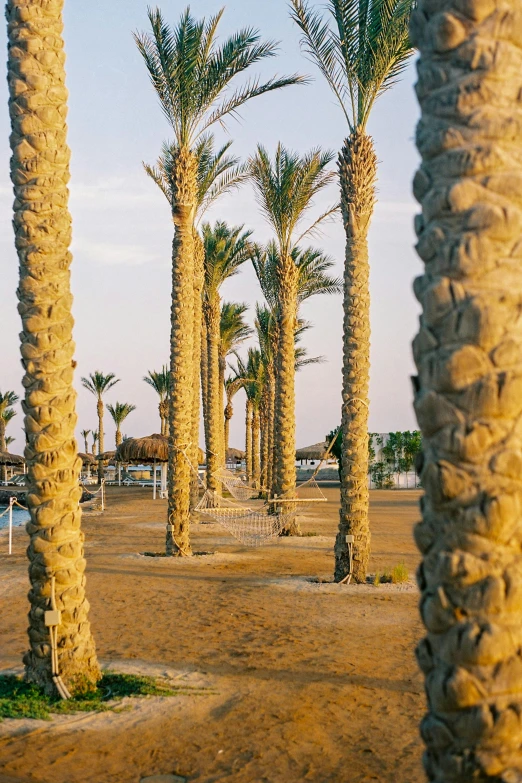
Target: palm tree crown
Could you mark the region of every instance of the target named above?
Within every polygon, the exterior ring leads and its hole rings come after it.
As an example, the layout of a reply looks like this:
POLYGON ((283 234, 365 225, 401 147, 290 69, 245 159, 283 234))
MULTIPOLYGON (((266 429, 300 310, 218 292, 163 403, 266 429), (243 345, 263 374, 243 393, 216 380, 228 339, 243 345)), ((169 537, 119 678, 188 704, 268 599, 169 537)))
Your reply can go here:
POLYGON ((226 361, 226 357, 231 353, 235 352, 239 347, 252 333, 252 328, 245 322, 244 317, 248 309, 248 305, 244 303, 223 302, 221 307, 220 330, 220 339, 219 352, 221 361, 226 361))
POLYGON ((92 393, 100 402, 103 395, 121 380, 116 378, 115 373, 110 373, 106 375, 97 370, 86 378, 82 376, 81 380, 82 386, 92 393))
POLYGON ((211 300, 217 295, 220 287, 225 280, 238 273, 240 267, 252 254, 252 245, 250 241, 251 231, 243 231, 243 226, 230 228, 225 222, 217 221, 213 227, 206 222, 202 227, 202 235, 205 252, 205 298, 211 300))
POLYGON ((0 415, 4 416, 3 415, 4 411, 16 404, 19 400, 18 395, 13 391, 8 391, 4 393, 0 392, 0 415))
POLYGON ((132 404, 116 402, 114 406, 108 403, 107 408, 112 418, 118 429, 119 429, 122 423, 127 417, 131 413, 136 410, 136 406, 132 404))
POLYGON ((272 162, 263 145, 258 145, 256 154, 250 159, 250 173, 261 212, 275 233, 280 254, 288 257, 295 246, 306 236, 314 232, 322 222, 338 210, 337 204, 330 207, 324 212, 296 237, 297 230, 302 228, 302 222, 312 205, 315 196, 336 178, 335 172, 326 168, 335 156, 331 151, 323 152, 317 149, 312 150, 301 157, 296 153, 289 151, 279 143, 272 162))
POLYGON ((136 33, 134 37, 162 106, 163 111, 174 132, 177 147, 190 148, 215 122, 223 125, 229 115, 237 117, 239 109, 250 99, 292 84, 304 83, 306 79, 296 74, 280 78, 274 77, 264 82, 258 78, 252 78, 229 93, 228 89, 235 78, 255 64, 276 55, 278 46, 274 41, 261 41, 259 32, 252 28, 243 29, 230 36, 221 44, 217 43, 216 34, 224 9, 208 19, 196 20, 187 7, 176 26, 171 28, 165 22, 160 10, 156 8, 148 11, 152 34, 136 33))
POLYGON ((302 45, 309 57, 317 66, 332 90, 345 116, 351 133, 358 129, 364 131, 373 106, 377 98, 393 85, 403 70, 413 50, 409 41, 408 28, 413 0, 326 0, 327 18, 320 12, 312 9, 305 0, 290 0, 292 17, 302 32, 302 45))
POLYGON ((148 375, 143 377, 143 380, 156 391, 160 398, 160 402, 163 402, 166 398, 168 394, 170 381, 168 368, 165 364, 160 371, 148 371, 148 375))

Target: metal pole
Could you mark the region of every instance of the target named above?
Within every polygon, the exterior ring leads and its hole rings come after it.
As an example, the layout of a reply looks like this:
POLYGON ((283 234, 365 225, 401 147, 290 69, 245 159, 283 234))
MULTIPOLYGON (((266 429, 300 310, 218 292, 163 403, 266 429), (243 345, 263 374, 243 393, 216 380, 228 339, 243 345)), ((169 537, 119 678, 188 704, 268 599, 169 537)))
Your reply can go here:
POLYGON ((156 497, 156 460, 154 460, 153 467, 153 498, 155 501, 156 497))

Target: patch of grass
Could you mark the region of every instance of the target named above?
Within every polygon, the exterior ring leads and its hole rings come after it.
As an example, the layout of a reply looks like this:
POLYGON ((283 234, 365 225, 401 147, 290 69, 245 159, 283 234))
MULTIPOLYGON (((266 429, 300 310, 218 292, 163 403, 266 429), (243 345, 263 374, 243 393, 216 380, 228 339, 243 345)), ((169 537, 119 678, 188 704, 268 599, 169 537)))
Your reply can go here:
MULTIPOLYGON (((142 553, 141 552, 142 556, 148 557, 161 558, 172 557, 164 552, 153 552, 147 551, 142 553)), ((192 556, 206 556, 213 555, 216 553, 213 551, 197 551, 192 553, 192 556)))
POLYGON ((69 700, 61 700, 56 696, 46 696, 37 685, 25 682, 22 678, 12 675, 0 675, 0 720, 4 718, 27 718, 49 720, 52 713, 67 714, 78 712, 103 711, 114 709, 116 705, 112 703, 128 696, 173 696, 179 694, 181 689, 174 689, 167 682, 157 678, 111 672, 104 672, 95 690, 80 694, 69 700))
POLYGON ((304 532, 302 533, 302 537, 315 537, 319 535, 316 531, 307 531, 309 532, 304 532))
POLYGON ((409 573, 407 568, 404 563, 405 562, 401 562, 392 568, 391 573, 391 579, 392 583, 397 584, 407 582, 409 577, 409 573))

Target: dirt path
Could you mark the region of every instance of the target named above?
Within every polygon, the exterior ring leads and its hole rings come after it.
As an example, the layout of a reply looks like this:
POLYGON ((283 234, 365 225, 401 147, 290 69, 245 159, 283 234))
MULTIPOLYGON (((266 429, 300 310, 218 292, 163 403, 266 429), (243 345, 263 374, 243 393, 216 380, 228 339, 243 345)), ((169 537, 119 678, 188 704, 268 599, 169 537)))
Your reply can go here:
MULTIPOLYGON (((141 552, 163 550, 165 501, 152 501, 147 490, 110 489, 108 511, 102 516, 85 516, 91 620, 100 659, 118 669, 166 673, 187 686, 208 688, 202 696, 189 693, 172 698, 134 701, 124 712, 64 717, 49 723, 4 721, 0 726, 0 783, 139 783, 140 776, 174 772, 198 783, 361 783, 368 781, 422 783, 418 726, 424 707, 423 689, 412 652, 421 632, 417 609, 418 594, 411 584, 400 590, 310 583, 308 577, 331 576, 333 539, 337 524, 339 490, 328 489, 328 502, 307 515, 301 527, 317 536, 279 540, 275 545, 253 550, 238 545, 217 525, 194 525, 193 548, 218 554, 183 560, 142 557, 141 552)), ((417 491, 375 491, 371 492, 372 548, 371 569, 381 571, 404 560, 412 575, 418 558, 410 533, 417 516, 417 491)), ((0 670, 19 666, 26 643, 27 592, 24 530, 15 530, 13 558, 6 557, 5 533, 0 534, 0 670)))

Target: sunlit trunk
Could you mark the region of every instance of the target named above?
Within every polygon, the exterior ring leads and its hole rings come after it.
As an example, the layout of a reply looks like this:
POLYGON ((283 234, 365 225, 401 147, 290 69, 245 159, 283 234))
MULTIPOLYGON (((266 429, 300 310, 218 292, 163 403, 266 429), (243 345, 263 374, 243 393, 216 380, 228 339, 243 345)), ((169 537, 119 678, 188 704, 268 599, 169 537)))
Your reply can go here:
POLYGON ((204 248, 202 240, 198 232, 194 231, 195 254, 194 283, 194 313, 193 336, 194 341, 193 354, 193 388, 192 411, 192 442, 190 451, 191 467, 191 508, 194 509, 199 500, 199 478, 197 470, 199 459, 199 440, 201 397, 201 355, 206 346, 202 346, 202 322, 203 318, 202 299, 202 294, 204 282, 204 248))
POLYGON ((8 24, 8 76, 11 125, 11 176, 15 193, 13 226, 19 261, 18 309, 22 319, 21 352, 25 374, 23 380, 28 483, 26 497, 31 517, 26 527, 30 540, 28 548, 30 587, 29 637, 30 649, 24 657, 26 678, 54 695, 56 684, 52 671, 51 634, 44 617, 49 609, 53 584, 57 610, 56 638, 59 675, 72 694, 93 688, 100 675, 88 618, 89 605, 85 596, 85 563, 81 523, 79 475, 82 467, 74 434, 76 423, 76 394, 73 387, 74 353, 70 267, 71 218, 68 210, 69 152, 66 139, 67 92, 65 87, 64 54, 62 35, 62 0, 47 2, 7 1, 6 13, 8 24))
POLYGON ((368 231, 375 201, 376 159, 372 138, 358 130, 346 140, 339 158, 339 168, 341 188, 341 205, 346 236, 344 286, 343 360, 341 505, 339 527, 335 544, 335 580, 341 581, 350 571, 350 560, 346 535, 354 536, 352 580, 356 582, 365 582, 370 552, 370 533, 368 511, 368 424, 370 349, 370 303, 369 286, 368 231))
POLYGON ((171 346, 170 365, 169 424, 168 513, 166 555, 191 555, 189 532, 190 510, 190 483, 191 471, 187 455, 192 436, 193 362, 194 295, 194 243, 193 226, 195 213, 197 182, 197 162, 195 156, 185 148, 181 148, 175 161, 173 183, 173 219, 175 230, 173 243, 172 266, 171 346))
POLYGON ((204 309, 207 337, 207 441, 206 445, 207 455, 207 487, 216 492, 220 491, 221 485, 217 480, 214 474, 222 465, 221 461, 223 429, 223 413, 219 405, 219 338, 220 312, 219 299, 204 303, 204 309))
POLYGON ((424 675, 428 709, 420 730, 427 747, 424 762, 429 780, 438 783, 504 783, 522 781, 522 609, 521 450, 522 392, 520 315, 522 298, 522 158, 520 150, 522 46, 520 1, 508 0, 501 3, 446 1, 443 7, 422 0, 412 19, 411 34, 420 51, 416 89, 421 109, 416 142, 423 161, 414 179, 414 192, 423 209, 416 220, 417 250, 425 265, 424 274, 415 281, 414 291, 422 307, 419 331, 413 343, 418 376, 414 378, 415 408, 423 443, 422 488, 422 519, 414 534, 423 559, 418 571, 421 615, 427 632, 416 651, 424 675))
POLYGON ((252 482, 252 418, 253 412, 251 400, 247 398, 245 409, 245 435, 246 467, 247 481, 252 482))

